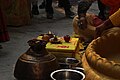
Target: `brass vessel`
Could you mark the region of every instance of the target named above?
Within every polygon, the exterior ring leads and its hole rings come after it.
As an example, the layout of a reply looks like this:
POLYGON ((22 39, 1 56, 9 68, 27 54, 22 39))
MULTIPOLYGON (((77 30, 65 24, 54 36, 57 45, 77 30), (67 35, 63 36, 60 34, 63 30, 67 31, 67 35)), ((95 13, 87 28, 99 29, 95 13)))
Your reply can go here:
POLYGON ((59 68, 59 65, 57 61, 55 56, 51 54, 49 54, 45 47, 47 42, 46 41, 33 39, 34 40, 29 40, 28 43, 30 47, 27 51, 20 56, 17 61, 15 66, 14 73, 15 78, 17 78, 17 80, 51 80, 50 77, 50 73, 55 70, 59 68))
POLYGON ((82 63, 86 76, 85 80, 120 80, 120 29, 119 27, 116 27, 109 29, 103 32, 100 38, 99 36, 98 38, 93 40, 88 46, 85 52, 85 53, 82 58, 82 63))

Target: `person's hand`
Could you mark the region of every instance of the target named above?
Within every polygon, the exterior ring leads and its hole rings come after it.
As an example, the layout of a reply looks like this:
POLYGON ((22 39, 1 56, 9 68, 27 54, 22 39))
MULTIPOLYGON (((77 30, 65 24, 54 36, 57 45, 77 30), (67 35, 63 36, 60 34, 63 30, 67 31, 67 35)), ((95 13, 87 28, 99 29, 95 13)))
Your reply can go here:
POLYGON ((97 26, 95 31, 95 35, 94 38, 100 37, 100 36, 104 30, 105 25, 104 24, 100 24, 102 25, 97 26))
POLYGON ((79 28, 85 30, 83 29, 87 28, 87 21, 85 17, 80 17, 78 21, 78 24, 79 28))
POLYGON ((105 22, 97 26, 96 29, 94 38, 100 37, 102 33, 106 30, 111 28, 114 27, 110 20, 108 18, 105 22))

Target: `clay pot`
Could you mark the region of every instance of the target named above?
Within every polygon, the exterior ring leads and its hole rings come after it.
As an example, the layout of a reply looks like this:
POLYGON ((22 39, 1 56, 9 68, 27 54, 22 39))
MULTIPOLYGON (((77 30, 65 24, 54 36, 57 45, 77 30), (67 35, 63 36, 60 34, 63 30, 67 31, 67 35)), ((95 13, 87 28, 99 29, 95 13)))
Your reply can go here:
POLYGON ((36 39, 32 40, 28 41, 28 42, 30 46, 30 48, 18 58, 17 62, 15 66, 14 73, 15 78, 17 78, 19 80, 51 80, 50 75, 51 72, 59 68, 59 65, 57 61, 55 56, 51 54, 48 53, 45 47, 47 42, 46 42, 42 40, 37 40, 36 39))

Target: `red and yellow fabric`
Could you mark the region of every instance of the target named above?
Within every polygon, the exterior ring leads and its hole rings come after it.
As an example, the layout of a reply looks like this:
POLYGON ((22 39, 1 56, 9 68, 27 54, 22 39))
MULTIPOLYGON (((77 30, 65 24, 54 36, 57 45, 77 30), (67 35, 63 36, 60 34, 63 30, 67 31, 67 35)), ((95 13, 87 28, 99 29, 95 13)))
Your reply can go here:
POLYGON ((120 26, 120 7, 119 10, 114 13, 114 14, 109 17, 109 18, 114 26, 120 26))

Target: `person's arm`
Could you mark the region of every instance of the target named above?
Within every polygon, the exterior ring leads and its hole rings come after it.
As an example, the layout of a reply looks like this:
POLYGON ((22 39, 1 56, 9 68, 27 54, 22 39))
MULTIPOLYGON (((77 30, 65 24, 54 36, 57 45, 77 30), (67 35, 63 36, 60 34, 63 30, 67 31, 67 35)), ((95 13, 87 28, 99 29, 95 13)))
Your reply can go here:
POLYGON ((103 31, 104 31, 111 28, 117 26, 115 27, 120 27, 120 9, 117 11, 108 18, 110 19, 108 19, 103 23, 101 25, 97 26, 96 31, 95 38, 99 37, 103 31))
POLYGON ((110 19, 107 19, 107 20, 98 26, 96 28, 95 34, 94 38, 100 37, 103 31, 104 31, 113 27, 113 25, 110 19))
POLYGON ((85 17, 87 11, 90 7, 93 2, 97 0, 80 0, 78 4, 78 16, 81 17, 85 17))
POLYGON ((78 6, 78 18, 79 22, 78 20, 78 25, 80 29, 85 29, 87 27, 86 14, 87 11, 90 7, 93 2, 97 0, 80 0, 78 6))

